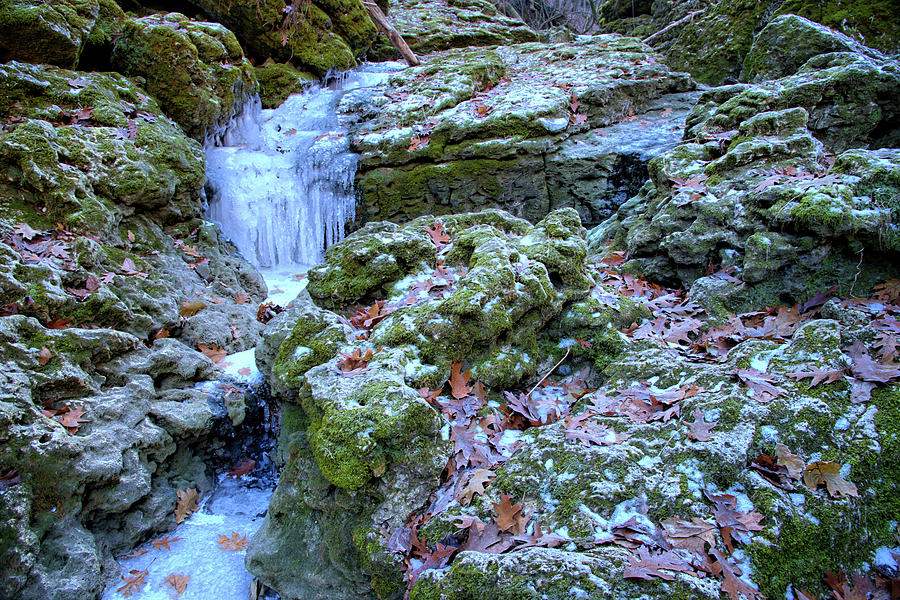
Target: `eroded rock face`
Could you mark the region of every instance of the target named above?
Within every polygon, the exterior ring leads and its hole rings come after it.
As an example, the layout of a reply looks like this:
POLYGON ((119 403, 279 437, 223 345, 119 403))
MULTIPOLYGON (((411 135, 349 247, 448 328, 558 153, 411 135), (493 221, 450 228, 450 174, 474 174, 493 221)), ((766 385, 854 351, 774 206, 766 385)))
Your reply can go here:
POLYGON ((646 138, 654 141, 632 153, 638 163, 672 145, 687 106, 683 96, 670 96, 693 89, 688 75, 673 72, 658 61, 650 49, 633 39, 610 35, 580 38, 572 43, 515 45, 437 53, 420 67, 408 69, 392 78, 388 89, 349 92, 340 107, 355 123, 351 145, 362 155, 356 182, 368 219, 404 220, 423 214, 448 214, 496 206, 536 223, 555 207, 574 206, 585 224, 597 223, 622 198, 614 148, 628 145, 614 124, 634 120, 656 132, 646 138), (583 187, 568 193, 570 186, 583 187))
POLYGON ((254 72, 234 34, 217 23, 193 21, 178 13, 166 13, 128 20, 115 44, 112 61, 115 68, 126 75, 144 77, 146 90, 156 98, 165 114, 177 122, 188 135, 201 140, 213 130, 226 124, 257 90, 254 72))
POLYGON ((650 163, 651 183, 620 209, 618 216, 591 233, 594 243, 614 236, 628 248, 631 268, 655 278, 691 285, 710 263, 733 268, 747 286, 736 295, 757 306, 806 297, 835 285, 848 295, 854 282, 857 294, 897 270, 892 255, 898 251, 897 197, 900 172, 896 147, 900 71, 896 62, 853 53, 832 53, 810 59, 795 75, 755 85, 724 86, 704 93, 687 121, 686 142, 650 163))
POLYGON ((271 58, 278 62, 291 62, 303 70, 323 77, 330 69, 346 70, 356 66, 356 58, 362 56, 376 38, 377 31, 360 0, 326 0, 313 3, 288 5, 282 0, 191 0, 193 4, 235 33, 249 53, 261 59, 271 58))
POLYGON ((174 527, 175 490, 193 487, 205 492, 213 485, 207 474, 207 461, 216 457, 227 461, 227 451, 217 439, 221 429, 232 428, 222 394, 210 380, 217 378, 217 368, 210 359, 175 340, 158 340, 151 349, 131 334, 105 329, 46 330, 34 317, 8 316, 0 320, 0 339, 4 359, 0 384, 0 464, 6 470, 15 470, 21 482, 0 493, 3 574, 0 590, 4 597, 30 599, 97 598, 108 576, 110 553, 123 553, 154 534, 174 527), (84 410, 76 428, 63 420, 65 408, 84 410))
MULTIPOLYGON (((502 45, 538 41, 538 35, 519 19, 503 15, 495 5, 485 0, 401 0, 390 4, 389 21, 398 30, 413 52, 419 55, 455 48, 502 45)), ((380 36, 368 56, 375 60, 398 60, 402 57, 385 36, 380 36)))

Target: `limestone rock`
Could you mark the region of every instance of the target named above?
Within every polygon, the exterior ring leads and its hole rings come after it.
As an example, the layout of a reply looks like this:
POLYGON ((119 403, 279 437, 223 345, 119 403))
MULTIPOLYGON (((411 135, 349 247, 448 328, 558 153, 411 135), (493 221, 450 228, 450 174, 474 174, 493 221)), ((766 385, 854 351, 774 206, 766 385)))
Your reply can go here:
POLYGON ((356 66, 356 57, 363 55, 375 39, 377 31, 360 0, 327 0, 303 5, 286 3, 282 0, 267 0, 263 2, 252 0, 191 0, 193 4, 235 33, 249 53, 264 60, 270 58, 277 62, 291 62, 303 70, 323 77, 330 69, 345 70, 356 66))
MULTIPOLYGON (((421 55, 443 50, 479 46, 507 45, 538 40, 538 35, 519 19, 506 16, 493 4, 485 0, 401 0, 391 2, 389 20, 402 36, 414 53, 421 55)), ((380 36, 368 56, 376 60, 398 60, 402 57, 385 36, 380 36)))
MULTIPOLYGON (((671 95, 692 90, 693 82, 684 74, 673 72, 659 62, 650 49, 633 39, 611 36, 580 37, 573 42, 550 44, 525 43, 506 46, 447 51, 436 54, 421 66, 394 75, 387 89, 352 91, 345 95, 340 109, 349 117, 354 113, 352 147, 363 155, 355 182, 362 197, 368 220, 404 220, 428 213, 441 215, 497 207, 536 223, 554 207, 574 206, 587 224, 594 224, 622 195, 608 189, 607 181, 593 183, 585 173, 594 166, 601 173, 609 159, 603 141, 587 134, 590 129, 603 137, 615 123, 642 120, 648 111, 660 111, 646 123, 654 122, 666 136, 652 136, 662 148, 671 143, 685 106, 677 113, 664 107, 678 107, 685 99, 671 95), (583 182, 586 189, 568 196, 562 190, 572 181, 583 182), (575 147, 581 156, 579 161, 565 160, 575 147), (578 139, 598 149, 581 148, 578 139)), ((642 154, 654 154, 650 135, 642 154)), ((619 134, 610 130, 610 146, 619 134)))
POLYGON ((205 461, 216 455, 213 440, 220 427, 229 427, 225 405, 211 401, 208 391, 196 385, 214 378, 217 370, 210 360, 176 340, 159 340, 149 349, 135 336, 110 330, 48 330, 32 318, 16 315, 0 318, 0 341, 4 349, 0 394, 0 466, 16 471, 22 481, 0 495, 0 515, 5 541, 0 551, 3 567, 0 590, 5 597, 38 598, 94 598, 102 589, 109 553, 126 551, 155 533, 173 526, 176 488, 210 488, 205 461), (52 411, 81 406, 85 412, 78 428, 66 430, 52 411), (47 361, 40 358, 42 348, 50 353, 47 361))
POLYGON ((19 61, 50 64, 73 69, 77 64, 82 50, 97 21, 101 8, 100 0, 61 0, 50 2, 42 0, 9 0, 0 5, 0 62, 19 61))
POLYGON ((836 52, 853 52, 878 58, 883 58, 880 52, 867 47, 850 37, 802 17, 794 15, 783 15, 773 20, 754 37, 753 44, 744 59, 740 80, 752 83, 758 83, 766 80, 777 79, 794 74, 810 59, 821 54, 836 52))
MULTIPOLYGON (((759 2, 744 0, 715 0, 711 2, 654 2, 649 15, 635 20, 628 18, 602 24, 605 29, 645 36, 657 32, 690 12, 705 9, 691 20, 652 40, 673 67, 690 72, 699 82, 711 85, 737 82, 746 59, 751 63, 747 68, 752 69, 761 52, 749 55, 755 36, 777 20, 779 29, 785 26, 784 16, 801 17, 843 33, 859 43, 892 54, 900 48, 900 34, 889 3, 860 0, 829 0, 824 2, 803 0, 770 0, 759 2)), ((832 34, 824 34, 833 40, 825 43, 822 33, 815 34, 806 26, 796 31, 800 38, 785 39, 784 52, 793 53, 799 47, 805 47, 807 53, 814 48, 825 48, 835 43, 832 34), (808 45, 814 38, 821 41, 808 45)), ((777 49, 781 45, 769 45, 767 41, 774 42, 771 29, 758 43, 759 48, 777 49)), ((785 71, 777 75, 791 74, 785 71)))
POLYGON ((857 293, 897 271, 888 257, 898 249, 898 228, 894 201, 898 188, 897 151, 883 147, 896 145, 897 131, 891 125, 900 113, 900 106, 890 100, 900 88, 900 73, 897 62, 854 53, 831 53, 811 58, 795 75, 760 84, 725 86, 705 92, 687 120, 686 142, 650 162, 651 185, 622 207, 617 215, 601 228, 606 234, 592 236, 592 245, 614 237, 627 245, 633 268, 650 276, 691 286, 710 264, 736 268, 736 276, 749 286, 732 297, 732 309, 744 302, 756 306, 804 298, 837 284, 845 295, 854 281, 857 293), (825 153, 837 153, 833 163, 825 153))
POLYGON ((112 59, 116 69, 129 76, 139 76, 144 78, 147 91, 157 99, 164 112, 181 126, 187 134, 200 140, 217 127, 223 126, 246 102, 256 90, 254 72, 234 35, 219 24, 193 21, 178 12, 148 16, 128 21, 116 43, 112 59))

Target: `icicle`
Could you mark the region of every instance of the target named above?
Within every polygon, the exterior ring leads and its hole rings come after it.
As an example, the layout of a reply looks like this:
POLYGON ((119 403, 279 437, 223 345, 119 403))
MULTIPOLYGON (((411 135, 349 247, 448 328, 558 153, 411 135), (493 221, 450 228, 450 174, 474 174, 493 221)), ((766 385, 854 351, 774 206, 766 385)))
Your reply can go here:
POLYGON ((262 110, 258 96, 252 98, 227 126, 210 134, 206 144, 209 209, 208 215, 237 246, 245 257, 259 267, 279 267, 308 266, 320 262, 325 248, 343 238, 346 223, 355 217, 355 195, 353 186, 358 156, 350 152, 347 131, 339 124, 336 107, 347 90, 383 82, 399 67, 393 63, 389 66, 370 67, 332 77, 338 89, 317 86, 305 93, 292 96, 277 110, 262 110))

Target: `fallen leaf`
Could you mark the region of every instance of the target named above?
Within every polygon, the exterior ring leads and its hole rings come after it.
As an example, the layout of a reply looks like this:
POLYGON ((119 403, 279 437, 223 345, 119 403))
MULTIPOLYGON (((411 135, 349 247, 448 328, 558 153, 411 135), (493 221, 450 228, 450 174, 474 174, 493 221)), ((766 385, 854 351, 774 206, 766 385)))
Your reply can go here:
POLYGON ((189 575, 175 574, 171 574, 163 580, 173 587, 179 596, 183 594, 186 590, 188 583, 191 578, 189 575))
POLYGON ((711 422, 706 422, 702 411, 696 408, 691 415, 694 417, 694 422, 687 423, 688 427, 688 436, 692 439, 704 442, 709 440, 712 436, 709 431, 714 428, 719 424, 715 421, 711 422))
POLYGON ((160 551, 165 550, 170 550, 169 544, 173 543, 173 542, 182 540, 184 538, 172 538, 165 536, 161 538, 155 539, 150 542, 153 547, 160 551))
POLYGON ((65 329, 67 325, 73 321, 73 319, 69 317, 64 318, 59 318, 53 319, 46 324, 47 328, 52 329, 65 329))
POLYGON ((122 593, 123 596, 130 597, 133 593, 140 592, 142 586, 146 585, 146 577, 148 574, 148 570, 139 570, 133 569, 129 572, 132 577, 121 576, 121 580, 127 582, 115 591, 122 593))
POLYGON ((755 401, 762 403, 766 403, 780 396, 787 395, 787 391, 775 385, 773 376, 751 368, 752 369, 742 369, 737 372, 738 377, 753 391, 755 401))
POLYGON ((243 367, 237 370, 240 375, 248 375, 251 373, 251 369, 248 367, 243 367))
POLYGON ((74 435, 79 429, 82 423, 89 422, 86 420, 81 418, 86 412, 83 403, 73 406, 75 407, 67 407, 66 411, 55 417, 69 433, 74 435))
POLYGON ((129 242, 134 243, 136 238, 135 237, 134 233, 130 230, 128 230, 127 233, 127 238, 129 242))
POLYGON ((789 477, 799 481, 806 466, 805 461, 800 457, 791 453, 786 445, 778 443, 775 447, 775 454, 777 458, 777 464, 786 468, 788 472, 789 477))
POLYGON ((3 474, 0 471, 0 492, 4 492, 3 491, 21 483, 21 479, 17 471, 18 470, 11 470, 3 474))
POLYGON ((138 548, 127 554, 122 555, 122 558, 136 558, 146 554, 150 551, 146 548, 138 548))
POLYGON ((235 304, 243 304, 247 303, 250 299, 249 293, 243 292, 239 292, 235 294, 235 304))
POLYGON ((245 459, 233 467, 228 476, 239 478, 250 473, 256 467, 256 462, 251 459, 245 459))
POLYGON ((22 236, 22 238, 29 241, 33 239, 34 237, 43 233, 32 228, 26 223, 18 223, 14 229, 14 233, 22 236))
POLYGON ((451 393, 454 398, 461 399, 472 393, 472 388, 467 385, 471 376, 470 369, 461 374, 461 363, 455 361, 451 363, 451 374, 449 382, 451 387, 451 393))
POLYGON ((495 475, 493 471, 486 469, 476 469, 470 472, 465 484, 459 492, 457 497, 461 505, 466 506, 470 503, 475 494, 482 495, 485 493, 485 487, 495 475))
POLYGON ((674 575, 660 571, 660 569, 690 573, 695 572, 689 562, 672 551, 664 551, 652 556, 647 546, 642 545, 638 549, 638 557, 629 556, 629 564, 624 571, 624 578, 635 578, 647 580, 663 579, 669 581, 675 581, 674 575))
POLYGON ((148 277, 148 274, 137 269, 137 268, 134 262, 131 258, 124 258, 121 268, 122 273, 127 276, 137 276, 145 278, 148 277))
POLYGON ((522 505, 519 503, 511 505, 511 496, 506 494, 501 494, 501 501, 498 503, 491 503, 497 515, 494 519, 500 531, 510 531, 515 534, 519 534, 523 533, 527 520, 521 515, 522 505))
POLYGON ((723 579, 722 590, 728 594, 730 600, 741 600, 741 594, 748 600, 762 599, 766 597, 755 588, 739 578, 742 573, 740 568, 730 563, 721 551, 716 548, 711 548, 710 553, 715 557, 717 561, 714 566, 716 574, 722 573, 723 579))
POLYGON ((209 344, 198 344, 197 346, 200 352, 201 352, 212 360, 216 365, 222 365, 223 359, 227 356, 227 352, 224 348, 220 348, 217 344, 213 343, 209 344))
POLYGON ((205 303, 198 301, 190 301, 192 302, 185 301, 182 305, 179 311, 180 317, 189 318, 194 316, 207 307, 205 303))
POLYGON ((42 347, 39 352, 38 357, 38 363, 42 366, 46 365, 49 361, 51 359, 52 355, 51 351, 45 347, 42 347))
POLYGON ((199 499, 199 495, 197 490, 192 487, 187 489, 180 489, 176 491, 177 501, 175 511, 175 517, 176 523, 182 523, 191 514, 200 509, 197 503, 199 499))
POLYGON ((217 543, 221 549, 225 550, 238 551, 247 550, 247 545, 246 536, 242 536, 237 532, 233 532, 230 538, 224 535, 219 535, 218 538, 217 543))
POLYGON ((815 491, 819 485, 824 483, 829 494, 833 497, 846 497, 848 496, 859 497, 858 491, 855 485, 845 480, 840 475, 841 467, 840 463, 832 462, 816 461, 807 466, 803 473, 803 482, 810 490, 815 491))
POLYGON ((425 225, 424 229, 429 234, 434 245, 439 249, 440 249, 447 245, 451 241, 440 221, 435 221, 432 229, 425 225))

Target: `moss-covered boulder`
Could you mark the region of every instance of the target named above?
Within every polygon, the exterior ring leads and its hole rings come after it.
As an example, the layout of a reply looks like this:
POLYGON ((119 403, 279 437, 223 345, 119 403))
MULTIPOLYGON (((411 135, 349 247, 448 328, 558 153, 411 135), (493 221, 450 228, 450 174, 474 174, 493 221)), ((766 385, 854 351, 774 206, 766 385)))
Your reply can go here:
POLYGON ((356 66, 356 58, 362 56, 376 38, 377 31, 360 0, 322 0, 301 5, 278 0, 192 0, 193 4, 235 33, 249 53, 262 60, 270 58, 277 62, 291 62, 301 69, 322 77, 330 70, 345 70, 356 66))
POLYGON ((2 304, 47 323, 62 318, 74 326, 101 326, 121 329, 145 339, 162 331, 175 335, 186 331, 188 344, 215 344, 237 350, 252 346, 260 326, 250 305, 236 304, 237 293, 246 292, 259 301, 265 296, 260 275, 221 238, 215 227, 202 221, 203 154, 199 143, 187 137, 140 88, 122 75, 76 72, 12 62, 0 67, 0 112, 8 122, 0 134, 0 198, 0 243, 4 256, 0 294, 2 304), (233 336, 229 327, 208 320, 212 312, 224 314, 246 337, 233 336), (198 325, 182 325, 181 305, 199 300, 204 306, 185 315, 198 325))
MULTIPOLYGON (((538 35, 520 19, 507 16, 500 12, 496 6, 487 0, 399 0, 391 3, 389 21, 398 30, 413 52, 419 55, 455 48, 502 45, 538 41, 538 35)), ((402 57, 387 38, 381 35, 367 56, 376 60, 398 60, 402 57)))
MULTIPOLYGON (((703 13, 667 34, 672 37, 667 41, 659 38, 653 43, 664 45, 668 62, 675 68, 691 72, 698 81, 712 85, 736 82, 741 73, 743 64, 757 34, 776 19, 789 14, 800 16, 840 31, 873 48, 894 53, 900 46, 900 35, 890 2, 865 0, 817 2, 798 0, 786 2, 775 1, 721 0, 709 4, 703 13)), ((788 42, 789 46, 799 45, 809 50, 821 46, 817 43, 810 45, 809 33, 797 39, 792 37, 788 42)), ((667 23, 663 20, 658 22, 659 30, 667 23)), ((762 40, 769 39, 770 31, 762 40)))
MULTIPOLYGON (((423 214, 450 214, 495 206, 536 223, 555 207, 573 206, 588 225, 598 221, 599 207, 616 195, 604 183, 593 188, 601 197, 583 198, 558 191, 569 181, 583 181, 592 162, 600 172, 614 143, 604 148, 602 140, 585 135, 581 140, 591 146, 577 163, 553 159, 563 142, 579 134, 642 118, 646 112, 664 113, 670 95, 691 90, 694 84, 686 74, 675 73, 659 62, 650 48, 631 38, 611 35, 579 38, 573 42, 549 44, 531 43, 447 51, 433 55, 425 64, 396 74, 385 88, 352 91, 345 95, 340 110, 356 115, 351 144, 362 156, 356 179, 368 220, 405 220, 423 214)), ((678 129, 680 119, 669 109, 671 120, 655 129, 660 146, 670 143, 665 127, 678 129)), ((628 136, 620 136, 623 146, 628 136)))
POLYGON ((853 52, 878 58, 883 58, 881 53, 867 47, 850 37, 805 18, 795 15, 783 15, 773 20, 755 36, 753 43, 744 59, 740 77, 741 81, 755 83, 787 76, 795 74, 808 60, 818 55, 836 52, 853 52))
POLYGON ((853 53, 833 53, 812 58, 795 75, 756 85, 725 86, 705 92, 687 121, 686 142, 649 163, 652 182, 620 210, 618 217, 605 224, 592 243, 613 237, 629 249, 630 269, 657 278, 689 285, 702 276, 710 263, 735 268, 747 287, 736 297, 758 305, 807 297, 835 285, 845 294, 864 291, 881 277, 898 273, 892 255, 898 251, 898 153, 884 146, 897 145, 895 124, 900 107, 893 99, 900 88, 900 73, 896 62, 853 53))
POLYGON ((35 63, 45 63, 73 69, 77 64, 81 53, 98 20, 101 2, 97 0, 63 0, 48 2, 41 0, 7 0, 0 5, 0 61, 5 62, 13 60, 35 63))
POLYGON ((112 59, 116 69, 129 76, 139 76, 144 79, 147 91, 155 97, 166 114, 174 120, 192 137, 201 139, 217 127, 222 126, 237 112, 256 90, 254 71, 233 34, 219 24, 193 21, 178 13, 169 13, 128 20, 116 44, 112 59))
POLYGON ((301 93, 309 88, 312 83, 318 79, 312 74, 299 71, 288 63, 276 63, 272 61, 268 61, 260 67, 255 68, 255 73, 259 86, 259 94, 262 105, 265 109, 277 108, 292 94, 301 93))
POLYGON ((248 563, 252 572, 287 598, 397 598, 403 595, 402 562, 388 547, 381 531, 399 527, 437 486, 450 451, 444 419, 416 390, 441 386, 455 361, 466 360, 474 376, 498 389, 528 380, 563 356, 562 336, 579 335, 596 343, 578 354, 583 363, 604 365, 622 351, 622 341, 611 329, 634 321, 641 310, 627 301, 614 310, 588 297, 593 281, 587 266, 584 231, 573 209, 554 211, 535 226, 497 210, 441 217, 425 216, 404 225, 370 224, 327 251, 324 264, 309 271, 309 297, 299 299, 268 326, 256 360, 290 415, 280 434, 281 455, 286 464, 266 522, 251 544, 248 563), (376 318, 368 326, 355 308, 357 302, 373 303, 376 318), (339 315, 350 311, 351 320, 339 315))

